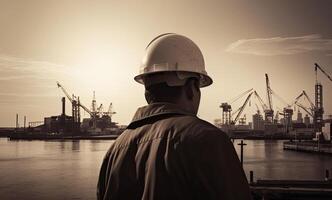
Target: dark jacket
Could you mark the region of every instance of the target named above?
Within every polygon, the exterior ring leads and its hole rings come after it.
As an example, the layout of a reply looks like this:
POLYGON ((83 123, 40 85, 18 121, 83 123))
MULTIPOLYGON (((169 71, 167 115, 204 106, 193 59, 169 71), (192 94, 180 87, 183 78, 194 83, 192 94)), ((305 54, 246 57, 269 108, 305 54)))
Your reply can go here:
POLYGON ((99 178, 97 195, 98 199, 127 200, 134 200, 138 199, 151 200, 202 199, 206 200, 213 199, 246 200, 251 198, 247 181, 233 146, 227 135, 214 126, 183 110, 176 105, 167 103, 155 103, 138 109, 132 121, 127 128, 112 145, 106 155, 102 164, 99 178))

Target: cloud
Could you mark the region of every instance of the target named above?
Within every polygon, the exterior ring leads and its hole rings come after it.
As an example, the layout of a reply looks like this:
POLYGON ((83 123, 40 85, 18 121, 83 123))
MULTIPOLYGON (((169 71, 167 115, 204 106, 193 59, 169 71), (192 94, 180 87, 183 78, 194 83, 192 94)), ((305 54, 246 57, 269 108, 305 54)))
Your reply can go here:
MULTIPOLYGON (((235 42, 229 45, 226 50, 227 52, 249 54, 261 56, 287 55, 303 53, 315 51, 332 51, 332 39, 324 39, 318 34, 311 34, 313 35, 308 35, 296 37, 280 37, 266 38, 246 39, 242 39, 235 42)), ((327 53, 327 55, 332 55, 331 53, 327 53)))
POLYGON ((29 78, 40 79, 54 79, 54 77, 60 74, 63 75, 68 74, 68 69, 66 66, 52 63, 44 61, 37 61, 29 59, 17 57, 9 55, 4 54, 0 54, 0 81, 11 80, 25 79, 29 78))
POLYGON ((0 97, 55 97, 59 96, 53 93, 45 94, 46 93, 42 94, 30 94, 26 93, 28 94, 16 93, 10 93, 0 92, 0 97))
POLYGON ((57 79, 58 80, 66 79, 71 76, 70 73, 70 69, 66 66, 43 61, 39 61, 16 57, 10 55, 0 54, 0 102, 6 101, 13 102, 19 98, 31 98, 35 99, 53 97, 57 96, 57 93, 54 92, 57 87, 55 83, 57 79))
POLYGON ((11 76, 2 76, 0 77, 0 81, 4 81, 15 80, 22 79, 35 78, 35 76, 29 75, 16 75, 11 76))

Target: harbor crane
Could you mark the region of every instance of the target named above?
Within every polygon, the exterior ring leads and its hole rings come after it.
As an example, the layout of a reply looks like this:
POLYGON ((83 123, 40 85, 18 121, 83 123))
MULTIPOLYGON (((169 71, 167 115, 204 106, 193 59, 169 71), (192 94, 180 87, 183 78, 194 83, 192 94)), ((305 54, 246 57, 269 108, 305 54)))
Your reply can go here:
POLYGON ((112 118, 113 115, 117 113, 113 111, 113 106, 111 102, 110 104, 107 112, 104 112, 105 115, 107 115, 112 118))
POLYGON ((113 106, 111 102, 110 104, 107 111, 104 111, 104 107, 103 104, 99 104, 101 105, 97 108, 97 112, 99 116, 100 117, 107 116, 111 118, 112 118, 113 115, 117 113, 113 111, 113 106))
POLYGON ((73 96, 71 97, 62 85, 58 82, 57 83, 58 88, 60 88, 61 89, 68 99, 72 104, 76 102, 77 105, 82 108, 88 113, 89 113, 92 118, 94 116, 93 112, 91 112, 88 108, 78 101, 78 99, 75 95, 71 95, 73 96))
POLYGON ((240 117, 244 109, 247 105, 251 97, 254 92, 250 92, 243 104, 240 108, 233 113, 231 114, 234 115, 236 114, 236 116, 234 120, 230 122, 232 123, 230 124, 236 124, 240 117))
POLYGON ((269 78, 267 73, 265 74, 266 80, 267 97, 268 103, 268 109, 264 110, 265 114, 265 121, 268 122, 273 123, 274 113, 272 99, 272 90, 271 90, 269 78))
POLYGON ((315 68, 316 80, 317 82, 317 69, 319 69, 331 82, 332 80, 331 76, 327 73, 326 74, 325 70, 323 70, 321 66, 316 63, 315 64, 315 68))
POLYGON ((264 111, 268 109, 268 107, 264 102, 263 100, 257 92, 258 91, 254 91, 254 94, 256 98, 257 98, 260 103, 262 107, 264 112, 266 112, 264 111))
POLYGON ((70 96, 63 86, 58 82, 57 83, 57 87, 61 89, 71 103, 72 104, 72 108, 73 124, 74 127, 73 128, 77 130, 75 131, 79 131, 80 129, 80 117, 80 107, 81 107, 85 110, 90 114, 92 113, 85 107, 85 106, 80 103, 80 99, 73 94, 74 95, 70 96))
POLYGON ((303 90, 301 94, 297 97, 296 98, 294 102, 290 105, 290 107, 294 105, 295 105, 301 108, 302 109, 308 114, 312 117, 314 117, 314 114, 315 106, 311 99, 310 98, 307 94, 305 90, 303 90), (308 103, 309 101, 310 107, 307 107, 303 105, 300 101, 303 96, 304 100, 307 100, 308 103))
POLYGON ((323 88, 322 84, 318 82, 318 70, 320 70, 331 82, 332 80, 332 79, 330 75, 319 65, 316 62, 315 64, 315 74, 316 78, 315 91, 315 101, 314 118, 314 122, 316 131, 320 132, 322 131, 323 121, 324 108, 323 107, 323 88))
POLYGON ((318 71, 321 71, 331 82, 332 80, 331 76, 321 67, 321 66, 316 63, 315 62, 314 66, 316 82, 315 85, 315 102, 312 101, 307 93, 303 90, 302 92, 295 100, 290 106, 295 105, 302 109, 309 115, 313 118, 314 125, 317 132, 321 132, 323 124, 323 116, 324 112, 323 105, 323 88, 322 84, 318 82, 318 71), (310 106, 308 107, 304 106, 300 101, 302 97, 308 102, 310 106))
POLYGON ((97 117, 102 117, 103 113, 103 108, 104 110, 103 105, 104 104, 100 104, 100 105, 97 109, 97 113, 95 114, 99 116, 97 117))
POLYGON ((285 120, 289 121, 288 126, 290 126, 292 121, 293 110, 289 104, 282 98, 274 92, 271 88, 269 79, 268 74, 265 74, 266 80, 267 95, 268 105, 264 107, 266 107, 268 108, 264 110, 265 112, 265 121, 268 123, 278 123, 278 115, 283 115, 285 119, 285 120), (274 112, 272 100, 272 95, 276 98, 281 102, 287 106, 285 107, 284 107, 283 111, 279 112, 276 113, 275 118, 274 116, 274 112))
MULTIPOLYGON (((264 102, 257 92, 257 91, 252 88, 242 93, 236 97, 229 101, 220 105, 220 108, 222 108, 222 124, 236 124, 239 120, 243 111, 246 107, 250 101, 251 97, 254 95, 258 100, 262 107, 264 112, 265 112, 270 109, 269 108, 264 102), (243 97, 246 95, 248 95, 244 102, 235 112, 231 113, 232 109, 231 104, 243 97), (232 120, 232 117, 235 116, 234 120, 232 120)), ((258 105, 255 102, 257 109, 258 112, 259 110, 258 105)))
POLYGON ((223 103, 218 107, 222 108, 222 124, 227 125, 231 124, 232 122, 232 115, 231 110, 232 112, 232 108, 231 104, 232 104, 239 99, 248 94, 251 92, 252 92, 253 88, 250 89, 244 92, 232 99, 226 102, 223 103))
POLYGON ((93 97, 91 107, 91 112, 95 114, 96 114, 97 110, 97 106, 95 94, 95 91, 93 91, 93 97))

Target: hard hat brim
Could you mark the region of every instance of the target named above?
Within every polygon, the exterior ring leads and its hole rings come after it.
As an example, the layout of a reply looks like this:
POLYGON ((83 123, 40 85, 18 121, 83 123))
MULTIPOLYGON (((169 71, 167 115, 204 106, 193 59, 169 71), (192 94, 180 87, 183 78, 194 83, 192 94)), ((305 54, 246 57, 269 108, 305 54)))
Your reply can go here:
MULTIPOLYGON (((140 74, 134 77, 134 80, 139 83, 145 85, 144 81, 144 77, 148 75, 159 74, 157 73, 166 72, 177 72, 192 73, 194 72, 184 71, 157 71, 153 72, 149 72, 142 74, 140 74)), ((200 73, 195 73, 199 75, 199 80, 200 88, 206 87, 212 84, 213 82, 212 78, 206 74, 200 73)))

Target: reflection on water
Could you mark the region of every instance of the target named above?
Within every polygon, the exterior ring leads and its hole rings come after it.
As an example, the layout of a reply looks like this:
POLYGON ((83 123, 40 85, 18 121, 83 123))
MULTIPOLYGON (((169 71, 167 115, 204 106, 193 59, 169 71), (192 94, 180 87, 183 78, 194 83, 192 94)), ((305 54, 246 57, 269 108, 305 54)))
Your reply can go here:
POLYGON ((0 193, 1 199, 95 199, 97 179, 101 162, 106 151, 113 141, 88 141, 86 140, 78 141, 8 141, 5 139, 0 139, 0 193))
MULTIPOLYGON (((0 193, 1 199, 95 199, 96 187, 100 166, 104 155, 113 141, 90 140, 72 141, 7 141, 7 139, 0 139, 0 193)), ((283 151, 282 146, 282 141, 245 141, 248 145, 244 147, 244 168, 247 174, 253 169, 255 178, 286 179, 320 179, 324 178, 324 170, 328 169, 332 170, 332 156, 327 156, 287 151, 283 151)), ((240 149, 238 145, 235 145, 238 153, 240 149)), ((239 140, 233 143, 238 144, 239 140)))
MULTIPOLYGON (((315 154, 298 152, 292 151, 283 151, 283 141, 273 141, 253 140, 244 141, 249 145, 244 147, 244 169, 248 178, 250 170, 254 171, 254 175, 255 179, 299 179, 303 180, 314 179, 320 180, 324 179, 325 175, 325 170, 328 169, 332 171, 332 156, 315 154)), ((240 152, 240 147, 235 144, 238 155, 240 152)), ((233 143, 238 145, 239 141, 238 140, 233 143)))

